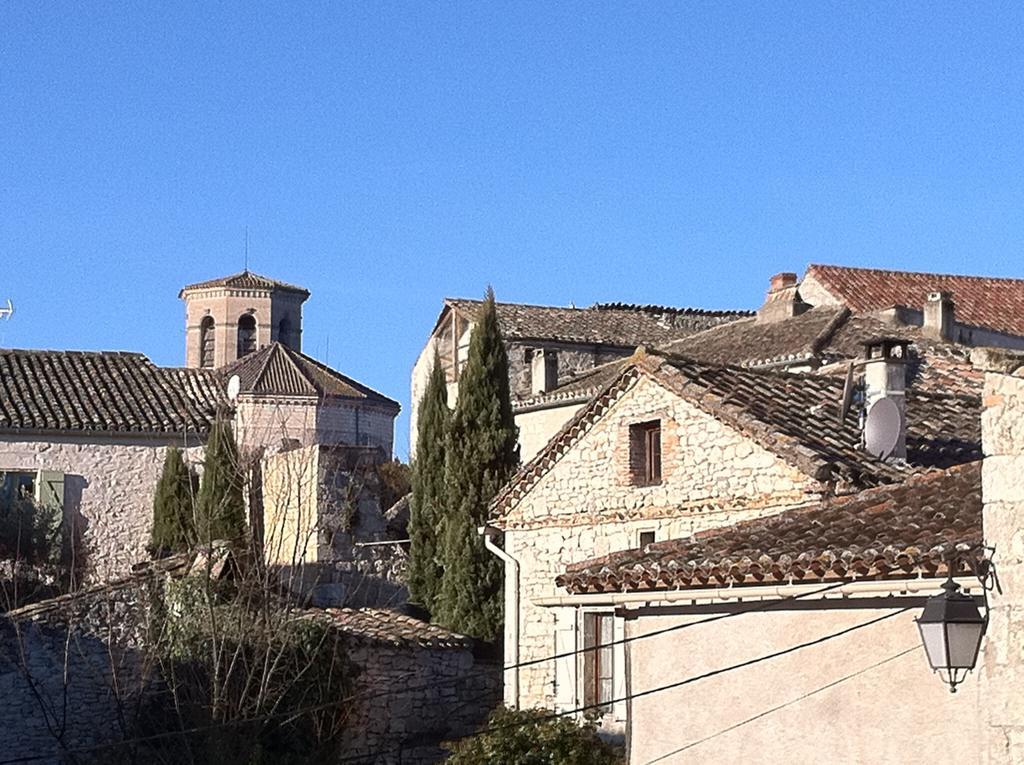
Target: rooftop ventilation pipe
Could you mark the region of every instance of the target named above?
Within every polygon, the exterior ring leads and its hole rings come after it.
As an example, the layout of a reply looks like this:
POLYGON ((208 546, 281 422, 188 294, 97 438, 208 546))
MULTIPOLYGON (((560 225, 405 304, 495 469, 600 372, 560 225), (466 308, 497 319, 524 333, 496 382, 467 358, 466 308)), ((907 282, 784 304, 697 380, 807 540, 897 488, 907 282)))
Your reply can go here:
POLYGON ((896 338, 882 338, 865 343, 864 376, 865 389, 863 429, 862 436, 864 449, 878 458, 888 460, 901 460, 906 458, 906 363, 908 356, 908 341, 896 338))

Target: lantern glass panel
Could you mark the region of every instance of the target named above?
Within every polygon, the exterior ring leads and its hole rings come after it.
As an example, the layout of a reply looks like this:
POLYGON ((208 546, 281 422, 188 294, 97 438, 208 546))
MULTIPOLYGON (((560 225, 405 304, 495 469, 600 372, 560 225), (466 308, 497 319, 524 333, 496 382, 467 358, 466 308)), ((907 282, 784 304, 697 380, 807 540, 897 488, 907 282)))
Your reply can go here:
POLYGON ((947 636, 949 663, 949 668, 970 669, 974 667, 984 626, 981 622, 963 623, 952 622, 945 625, 947 636))
POLYGON ((948 665, 947 659, 945 626, 942 622, 926 623, 918 621, 918 625, 929 663, 932 669, 945 669, 948 665))

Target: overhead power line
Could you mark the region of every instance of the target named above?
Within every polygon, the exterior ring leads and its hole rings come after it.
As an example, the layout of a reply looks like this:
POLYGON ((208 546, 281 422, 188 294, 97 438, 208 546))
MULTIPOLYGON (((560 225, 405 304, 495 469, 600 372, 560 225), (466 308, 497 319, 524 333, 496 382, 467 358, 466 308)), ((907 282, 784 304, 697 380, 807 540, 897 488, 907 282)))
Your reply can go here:
MULTIPOLYGON (((63 750, 62 754, 84 754, 158 740, 198 734, 220 729, 280 718, 293 718, 306 714, 322 711, 349 703, 444 686, 471 678, 477 673, 464 674, 370 694, 355 694, 341 699, 312 706, 189 728, 185 728, 85 747, 63 750)), ((651 632, 504 666, 504 671, 574 656, 609 647, 641 640, 775 607, 782 603, 823 593, 849 583, 844 581, 772 601, 761 601, 749 608, 718 614, 704 619, 675 625, 651 632)), ((811 645, 818 641, 812 641, 768 656, 661 687, 599 704, 594 704, 552 714, 526 723, 531 724, 582 712, 610 703, 616 703, 676 687, 744 666, 811 645)), ((830 639, 909 610, 905 608, 822 638, 830 639)), ((49 759, 50 755, 29 755, 0 761, 0 765, 13 765, 49 759)), ((480 730, 470 736, 482 735, 500 728, 480 730)), ((361 754, 353 762, 368 758, 361 754)), ((349 762, 347 758, 338 762, 349 762)))

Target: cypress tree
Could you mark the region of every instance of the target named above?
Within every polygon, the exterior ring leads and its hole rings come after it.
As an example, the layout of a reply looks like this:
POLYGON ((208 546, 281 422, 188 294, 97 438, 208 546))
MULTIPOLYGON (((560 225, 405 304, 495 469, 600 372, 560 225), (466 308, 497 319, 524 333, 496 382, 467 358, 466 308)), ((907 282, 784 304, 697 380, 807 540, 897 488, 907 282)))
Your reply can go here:
POLYGON ((439 356, 435 349, 433 364, 425 391, 419 403, 415 457, 413 465, 412 490, 409 524, 410 552, 408 582, 412 598, 431 612, 435 610, 443 573, 440 544, 443 533, 443 523, 446 505, 445 478, 445 451, 451 414, 447 404, 447 383, 439 356))
POLYGON ((239 454, 230 423, 222 416, 218 416, 211 430, 206 447, 203 473, 197 500, 197 533, 200 543, 207 544, 216 540, 242 541, 246 531, 244 493, 244 478, 239 454))
POLYGON ((153 524, 149 548, 152 555, 160 556, 169 552, 186 551, 195 538, 193 508, 196 485, 195 478, 183 459, 181 451, 173 446, 167 450, 163 470, 155 491, 153 506, 153 524))
POLYGON ((501 632, 503 572, 499 560, 485 549, 478 527, 486 523, 489 502, 518 467, 517 433, 510 400, 508 358, 498 325, 493 290, 488 288, 485 302, 471 335, 467 363, 461 375, 457 405, 451 423, 445 464, 446 488, 449 499, 444 531, 444 571, 438 606, 438 620, 451 629, 486 640, 495 640, 501 632))

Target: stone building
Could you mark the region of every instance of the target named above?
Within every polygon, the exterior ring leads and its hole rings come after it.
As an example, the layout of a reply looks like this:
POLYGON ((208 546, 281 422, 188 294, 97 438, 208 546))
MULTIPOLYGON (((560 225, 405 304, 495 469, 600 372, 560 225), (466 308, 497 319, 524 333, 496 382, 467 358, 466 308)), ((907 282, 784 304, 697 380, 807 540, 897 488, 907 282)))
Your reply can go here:
MULTIPOLYGON (((497 303, 497 317, 510 361, 510 386, 523 458, 528 459, 565 422, 564 413, 531 415, 535 398, 551 391, 573 378, 607 362, 629 356, 637 346, 665 344, 706 328, 729 322, 752 314, 741 311, 717 311, 610 303, 581 308, 497 303)), ((413 368, 411 387, 410 450, 415 450, 418 403, 423 394, 436 351, 440 358, 449 384, 449 404, 454 406, 458 393, 459 373, 467 361, 470 335, 483 302, 476 300, 447 298, 433 329, 413 368)))
MULTIPOLYGON (((157 679, 159 668, 144 639, 153 624, 152 604, 169 579, 229 575, 231 562, 218 555, 210 562, 201 557, 184 554, 138 565, 130 576, 0 615, 0 698, 4 699, 5 758, 34 757, 46 765, 69 761, 112 761, 112 754, 127 751, 115 744, 152 734, 154 723, 146 718, 148 702, 165 690, 157 679)), ((349 699, 339 698, 335 712, 346 727, 342 760, 372 761, 384 765, 419 765, 443 760, 443 741, 472 732, 500 698, 500 669, 477 657, 473 640, 391 610, 293 608, 285 616, 297 621, 314 619, 335 628, 345 640, 345 653, 354 682, 349 699)), ((129 751, 138 758, 162 761, 137 741, 129 751)), ((165 736, 152 742, 164 755, 174 739, 165 736)), ((166 725, 166 713, 158 724, 166 725)))
POLYGON ((310 294, 304 288, 274 280, 245 270, 237 274, 188 285, 178 295, 186 303, 186 366, 193 368, 217 368, 222 367, 274 342, 278 342, 294 351, 301 351, 302 320, 301 307, 310 294))
POLYGON ((203 445, 218 411, 230 417, 247 457, 307 446, 371 451, 373 465, 391 459, 397 402, 300 352, 301 306, 309 291, 248 272, 188 286, 180 293, 187 305, 187 368, 158 367, 137 353, 24 350, 0 350, 0 500, 15 491, 61 509, 78 536, 81 572, 93 580, 124 574, 131 562, 142 559, 150 532, 153 494, 168 446, 184 447, 188 461, 201 468, 203 445))

